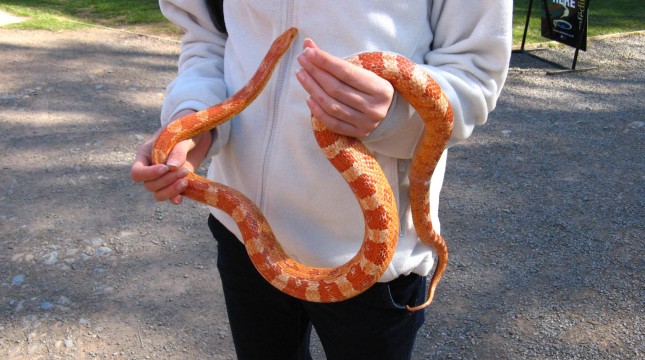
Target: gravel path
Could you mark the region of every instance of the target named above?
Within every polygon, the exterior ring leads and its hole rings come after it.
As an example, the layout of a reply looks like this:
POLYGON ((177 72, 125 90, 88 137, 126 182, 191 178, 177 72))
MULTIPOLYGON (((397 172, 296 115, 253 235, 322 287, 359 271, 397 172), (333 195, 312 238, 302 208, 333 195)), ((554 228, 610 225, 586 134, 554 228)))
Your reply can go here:
MULTIPOLYGON (((129 180, 128 171, 136 147, 155 130, 164 88, 174 75, 178 43, 105 30, 52 32, 0 30, 0 284, 0 359, 235 359, 214 260, 216 250, 205 225, 205 207, 189 202, 181 208, 153 202, 143 189, 129 180)), ((579 66, 597 66, 596 70, 555 76, 544 75, 553 67, 526 54, 514 54, 507 86, 488 124, 479 128, 469 143, 451 150, 441 209, 442 226, 452 258, 417 342, 415 359, 638 359, 645 354, 644 228, 645 210, 645 34, 591 42, 588 53, 581 53, 579 66)), ((569 48, 550 48, 536 54, 568 66, 574 52, 569 48)), ((316 360, 325 358, 317 341, 312 345, 316 360)))

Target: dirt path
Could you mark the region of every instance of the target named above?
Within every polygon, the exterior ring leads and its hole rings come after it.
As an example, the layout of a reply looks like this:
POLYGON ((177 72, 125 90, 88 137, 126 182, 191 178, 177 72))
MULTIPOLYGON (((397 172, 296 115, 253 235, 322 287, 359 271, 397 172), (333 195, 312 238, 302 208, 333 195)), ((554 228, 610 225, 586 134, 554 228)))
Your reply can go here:
MULTIPOLYGON (((235 359, 215 264, 216 249, 205 225, 205 207, 189 202, 181 208, 155 203, 141 187, 132 183, 128 173, 136 147, 155 130, 165 85, 174 77, 178 43, 104 30, 52 32, 0 30, 0 359, 235 359)), ((601 67, 591 72, 555 77, 544 76, 545 65, 522 54, 514 57, 506 91, 488 125, 482 127, 469 144, 452 151, 442 202, 443 229, 451 251, 451 263, 419 336, 415 358, 515 359, 578 358, 632 359, 644 355, 643 220, 645 216, 645 165, 644 161, 645 35, 595 42, 582 60, 601 67)), ((566 63, 570 50, 549 50, 543 55, 566 63)), ((315 359, 325 359, 318 343, 314 343, 315 359)))

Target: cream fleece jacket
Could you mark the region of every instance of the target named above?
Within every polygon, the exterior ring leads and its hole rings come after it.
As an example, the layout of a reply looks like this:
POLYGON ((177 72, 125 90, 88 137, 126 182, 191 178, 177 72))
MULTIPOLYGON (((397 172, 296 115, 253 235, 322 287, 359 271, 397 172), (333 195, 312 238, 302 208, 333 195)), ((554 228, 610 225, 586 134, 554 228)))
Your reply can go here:
MULTIPOLYGON (((255 71, 273 39, 292 26, 300 29, 295 44, 283 58, 263 93, 240 115, 216 130, 208 177, 237 189, 253 200, 266 216, 283 248, 296 260, 310 266, 333 267, 348 261, 358 250, 363 238, 364 224, 361 212, 355 198, 342 178, 327 161, 316 144, 310 125, 310 113, 305 102, 307 95, 294 76, 299 67, 296 60, 305 38, 312 38, 320 48, 340 57, 366 51, 387 51, 401 54, 422 65, 448 95, 454 110, 455 124, 450 146, 468 139, 475 125, 483 124, 494 107, 506 77, 511 50, 512 1, 503 0, 347 0, 309 1, 287 0, 240 0, 223 2, 228 36, 217 31, 210 20, 205 3, 197 0, 160 0, 161 10, 168 19, 184 29, 176 79, 169 84, 161 116, 162 124, 166 124, 173 115, 184 109, 201 110, 220 102, 242 87, 255 71)), ((411 272, 426 276, 434 265, 432 250, 418 241, 412 222, 409 205, 407 173, 412 155, 423 126, 415 111, 402 99, 395 96, 388 116, 364 142, 377 158, 393 188, 398 205, 401 225, 399 242, 393 261, 379 281, 388 281, 411 272)), ((446 151, 432 178, 430 193, 433 225, 439 230, 438 205, 446 163, 446 151)), ((210 209, 215 217, 240 238, 240 233, 232 219, 217 209, 210 209)))

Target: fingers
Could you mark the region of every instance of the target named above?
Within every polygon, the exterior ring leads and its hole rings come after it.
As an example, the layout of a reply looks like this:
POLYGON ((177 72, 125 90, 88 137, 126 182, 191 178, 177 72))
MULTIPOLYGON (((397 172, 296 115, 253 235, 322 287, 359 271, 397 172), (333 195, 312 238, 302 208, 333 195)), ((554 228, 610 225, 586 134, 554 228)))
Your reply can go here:
MULTIPOLYGON (((326 91, 305 71, 301 70, 297 75, 300 82, 307 92, 311 95, 306 102, 313 116, 320 120, 332 131, 346 135, 361 137, 372 131, 375 126, 367 119, 363 113, 332 96, 328 95, 326 91)), ((339 93, 337 97, 344 96, 339 93)))
POLYGON ((135 156, 135 160, 131 168, 131 172, 130 174, 133 181, 138 182, 143 182, 158 178, 169 170, 167 166, 162 164, 156 165, 151 165, 150 156, 153 141, 153 138, 141 146, 138 150, 135 156))
POLYGON ((390 83, 367 70, 363 69, 337 57, 333 56, 317 47, 309 38, 304 45, 305 49, 298 59, 302 68, 296 75, 302 86, 311 96, 307 103, 313 115, 331 130, 344 135, 359 137, 364 137, 373 131, 387 114, 392 100, 394 91, 390 83))
POLYGON ((362 86, 361 77, 351 71, 367 71, 346 62, 347 68, 341 68, 337 63, 329 61, 320 61, 321 56, 316 56, 311 48, 306 48, 303 54, 299 58, 299 62, 303 69, 298 74, 304 77, 300 79, 305 81, 305 88, 313 95, 317 98, 321 98, 325 95, 338 102, 349 107, 357 109, 365 106, 366 99, 365 96, 370 94, 366 90, 358 88, 362 86), (316 93, 316 90, 323 93, 316 93))
MULTIPOLYGON (((349 85, 356 90, 362 93, 370 95, 377 95, 383 91, 380 83, 374 81, 385 81, 370 71, 350 63, 343 59, 335 56, 319 48, 311 39, 306 39, 303 45, 303 53, 299 60, 306 60, 316 67, 328 73, 340 82, 349 85)), ((306 67, 308 71, 313 69, 305 64, 304 68, 306 67)), ((315 78, 318 80, 318 75, 323 75, 317 72, 315 78)))
MULTIPOLYGON (((212 140, 210 132, 198 136, 192 139, 185 140, 176 144, 169 154, 165 164, 152 165, 150 155, 153 146, 162 129, 160 129, 138 149, 130 174, 133 181, 143 183, 145 188, 153 194, 153 198, 158 201, 168 200, 174 204, 179 204, 183 201, 181 194, 188 185, 188 181, 184 178, 203 161, 212 140)), ((171 121, 187 116, 196 111, 191 109, 186 109, 179 112, 172 117, 171 121)))
MULTIPOLYGON (((168 165, 161 164, 155 165, 151 165, 150 156, 151 148, 157 136, 154 136, 140 147, 135 156, 135 160, 131 168, 130 174, 133 181, 143 183, 145 189, 152 193, 154 199, 158 201, 170 200, 174 205, 183 202, 180 193, 184 191, 188 184, 187 180, 183 178, 189 173, 189 169, 183 167, 186 163, 186 155, 191 147, 190 141, 181 142, 172 150, 168 160, 168 165)), ((192 170, 192 166, 187 164, 188 167, 192 170)))
MULTIPOLYGON (((355 110, 346 108, 341 106, 329 105, 326 108, 318 104, 322 101, 317 101, 312 98, 307 98, 306 103, 310 110, 313 117, 319 120, 330 130, 336 133, 357 138, 362 138, 367 136, 376 128, 377 123, 373 122, 368 119, 361 119, 362 115, 355 110), (350 115, 352 113, 357 115, 350 115)), ((323 104, 327 104, 323 100, 323 104)))
POLYGON ((188 181, 184 178, 189 172, 186 168, 181 168, 175 171, 169 171, 156 179, 144 182, 144 186, 148 191, 152 193, 154 200, 161 201, 176 199, 185 190, 188 185, 188 181))

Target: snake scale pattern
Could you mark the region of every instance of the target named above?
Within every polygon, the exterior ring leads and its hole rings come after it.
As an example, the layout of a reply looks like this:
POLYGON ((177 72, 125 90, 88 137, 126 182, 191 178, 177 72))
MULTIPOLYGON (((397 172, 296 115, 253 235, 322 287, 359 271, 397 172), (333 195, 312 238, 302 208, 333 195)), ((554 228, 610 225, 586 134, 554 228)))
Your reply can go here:
MULTIPOLYGON (((394 195, 380 167, 367 148, 358 140, 331 132, 316 119, 312 117, 312 127, 318 144, 329 161, 343 177, 356 196, 365 218, 365 235, 360 249, 350 261, 336 268, 314 268, 294 261, 285 253, 274 235, 267 220, 251 200, 236 190, 191 173, 186 176, 189 185, 182 195, 222 210, 234 219, 241 232, 244 244, 254 265, 264 278, 276 288, 299 299, 315 302, 337 302, 356 296, 369 288, 381 277, 394 255, 399 231, 399 220, 394 195)), ((413 312, 427 307, 432 301, 436 287, 447 265, 448 252, 444 239, 434 231, 430 219, 429 185, 430 179, 451 135, 453 123, 453 114, 449 101, 437 83, 420 67, 400 55, 378 52, 359 54, 346 59, 352 63, 369 70, 391 82, 395 90, 412 105, 424 121, 425 129, 414 154, 410 172, 410 199, 414 225, 420 241, 434 248, 438 259, 429 287, 427 299, 424 303, 407 309, 413 312)), ((153 164, 163 164, 174 146, 179 142, 210 130, 229 120, 239 113, 258 96, 268 81, 276 65, 292 44, 297 32, 296 28, 290 28, 274 41, 255 74, 243 88, 220 104, 176 120, 167 126, 156 140, 151 156, 153 164)))

